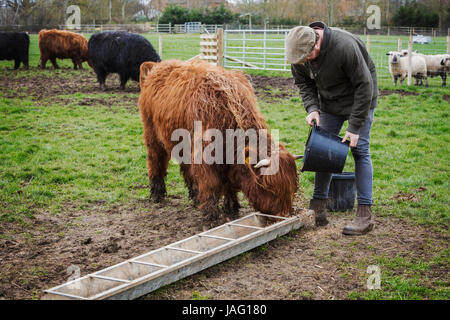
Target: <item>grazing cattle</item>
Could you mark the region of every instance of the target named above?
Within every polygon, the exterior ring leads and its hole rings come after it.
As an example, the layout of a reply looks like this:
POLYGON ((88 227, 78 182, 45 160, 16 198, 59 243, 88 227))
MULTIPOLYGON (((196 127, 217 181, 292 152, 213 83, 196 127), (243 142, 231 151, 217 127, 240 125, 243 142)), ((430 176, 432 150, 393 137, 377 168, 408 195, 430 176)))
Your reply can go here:
POLYGON ((73 64, 75 69, 79 68, 82 69, 82 63, 88 60, 88 42, 86 38, 76 33, 67 31, 51 29, 53 30, 41 30, 38 37, 40 53, 40 66, 44 69, 48 60, 51 61, 55 69, 59 68, 56 59, 72 59, 73 64))
MULTIPOLYGON (((245 75, 239 71, 226 70, 198 60, 187 62, 176 60, 169 60, 158 63, 146 62, 141 65, 139 108, 144 130, 144 140, 148 153, 147 162, 152 198, 157 202, 163 199, 166 193, 165 178, 172 151, 178 142, 172 141, 172 135, 176 129, 183 129, 189 132, 190 138, 195 136, 195 121, 201 121, 201 132, 215 130, 225 136, 229 130, 256 131, 259 139, 267 140, 267 153, 263 159, 260 154, 253 162, 249 158, 252 146, 246 141, 243 149, 239 150, 227 140, 222 147, 222 152, 231 148, 233 161, 208 164, 204 161, 180 164, 180 168, 191 199, 198 203, 208 221, 212 224, 219 218, 219 199, 224 196, 224 210, 230 219, 237 216, 239 208, 237 193, 242 190, 252 207, 265 214, 288 216, 291 211, 294 195, 298 186, 298 176, 294 157, 280 144, 276 146, 270 134, 259 129, 269 129, 258 108, 253 89, 245 75), (276 162, 279 169, 272 174, 263 174, 263 169, 272 169, 276 162), (240 151, 245 162, 237 162, 240 151)), ((189 140, 195 152, 196 138, 189 140)), ((193 151, 187 157, 191 159, 197 157, 193 151)), ((207 147, 204 140, 201 145, 207 147)))
POLYGON ((30 42, 28 34, 21 32, 0 32, 0 60, 14 60, 14 69, 18 69, 20 67, 20 63, 24 63, 23 64, 27 70, 29 66, 29 44, 30 42))
POLYGON ((143 62, 148 61, 159 62, 161 59, 154 49, 150 42, 140 35, 123 32, 102 32, 92 35, 89 41, 89 54, 92 66, 97 75, 98 81, 102 90, 105 90, 105 82, 106 78, 109 73, 118 73, 120 77, 120 88, 125 90, 125 86, 130 77, 135 81, 139 81, 140 66, 143 62))

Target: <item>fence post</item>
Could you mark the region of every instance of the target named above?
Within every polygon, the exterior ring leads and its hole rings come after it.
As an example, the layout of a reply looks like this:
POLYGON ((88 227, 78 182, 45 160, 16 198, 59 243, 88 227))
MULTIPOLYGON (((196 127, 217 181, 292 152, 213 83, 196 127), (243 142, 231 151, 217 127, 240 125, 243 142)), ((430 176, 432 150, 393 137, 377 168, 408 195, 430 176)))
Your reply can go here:
POLYGON ((450 28, 448 28, 447 43, 447 52, 445 53, 450 54, 450 28))
POLYGON ((163 35, 159 34, 159 45, 158 47, 159 55, 162 61, 162 47, 163 45, 162 36, 163 35))
POLYGON ((402 42, 401 38, 398 38, 398 52, 401 52, 402 48, 402 42))
POLYGON ((409 86, 411 85, 412 73, 412 42, 411 39, 408 43, 408 55, 407 59, 408 63, 408 70, 407 85, 409 86))
POLYGON ((450 36, 447 36, 447 49, 446 53, 449 54, 450 54, 450 36))
POLYGON ((217 65, 223 67, 224 57, 224 52, 223 47, 224 49, 223 38, 223 28, 218 28, 217 31, 217 65))

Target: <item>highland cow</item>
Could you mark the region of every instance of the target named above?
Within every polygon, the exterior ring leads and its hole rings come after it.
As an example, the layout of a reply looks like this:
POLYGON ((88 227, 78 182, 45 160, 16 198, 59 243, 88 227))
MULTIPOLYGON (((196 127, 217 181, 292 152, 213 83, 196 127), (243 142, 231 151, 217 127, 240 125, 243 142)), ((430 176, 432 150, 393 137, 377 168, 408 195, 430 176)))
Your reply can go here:
MULTIPOLYGON (((152 199, 157 202, 161 201, 166 193, 165 178, 171 153, 178 142, 173 141, 172 135, 175 130, 182 128, 194 135, 195 123, 201 122, 203 132, 210 129, 217 130, 225 136, 227 130, 265 130, 266 134, 259 137, 267 140, 267 157, 254 159, 255 166, 248 160, 252 146, 246 141, 244 151, 245 163, 219 164, 191 164, 181 163, 180 168, 192 200, 198 203, 205 216, 211 224, 216 223, 220 215, 219 200, 224 196, 223 209, 228 218, 234 218, 238 215, 239 207, 237 192, 242 191, 252 207, 265 214, 287 216, 291 213, 293 198, 298 186, 298 175, 294 157, 280 143, 276 149, 266 123, 258 108, 255 95, 251 84, 243 73, 224 69, 198 60, 183 62, 176 60, 168 60, 160 63, 146 62, 141 65, 139 108, 144 130, 144 142, 148 150, 147 163, 152 199), (277 173, 263 176, 262 170, 273 166, 268 157, 278 159, 277 173)), ((235 159, 239 156, 238 151, 233 149, 235 159)), ((194 151, 189 158, 195 158, 194 151)), ((227 149, 226 141, 223 150, 227 149)))
POLYGON ((0 60, 14 60, 14 69, 18 69, 20 67, 20 63, 22 63, 27 70, 29 66, 29 44, 30 42, 28 34, 21 32, 0 32, 0 60))
POLYGON ((58 30, 53 29, 51 30, 41 30, 38 37, 40 53, 40 66, 45 70, 47 61, 51 61, 55 69, 59 68, 56 59, 72 59, 75 71, 78 67, 82 70, 82 63, 88 60, 88 42, 86 38, 74 32, 58 30))
POLYGON ((106 89, 105 84, 106 78, 109 73, 118 73, 120 77, 120 86, 122 90, 125 89, 125 85, 130 78, 135 81, 139 81, 140 66, 143 62, 148 61, 159 62, 161 59, 149 41, 140 35, 123 32, 102 32, 93 35, 90 39, 88 44, 89 50, 89 54, 92 66, 97 76, 98 81, 102 90, 106 89))

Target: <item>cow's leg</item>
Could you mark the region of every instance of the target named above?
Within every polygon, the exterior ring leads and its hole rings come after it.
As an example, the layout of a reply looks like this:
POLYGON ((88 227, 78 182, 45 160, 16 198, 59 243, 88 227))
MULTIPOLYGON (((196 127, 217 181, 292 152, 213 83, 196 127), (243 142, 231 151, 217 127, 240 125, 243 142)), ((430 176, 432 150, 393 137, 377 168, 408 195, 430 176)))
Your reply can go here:
POLYGON ((100 89, 103 91, 107 90, 106 89, 105 83, 107 74, 104 70, 95 68, 95 72, 97 76, 97 79, 100 85, 100 89))
POLYGON ((198 206, 199 204, 197 197, 198 193, 198 186, 195 181, 190 171, 190 165, 188 164, 180 164, 180 170, 183 176, 185 183, 185 184, 188 189, 190 199, 192 200, 195 206, 198 206))
POLYGON ((45 56, 41 55, 41 62, 40 66, 42 69, 46 69, 46 64, 48 60, 49 59, 45 56))
POLYGON ((233 187, 230 183, 227 183, 224 188, 224 211, 227 216, 232 220, 236 219, 238 216, 240 207, 237 194, 238 194, 238 189, 233 187))
POLYGON ((209 165, 197 165, 193 164, 191 168, 193 169, 193 176, 195 177, 198 188, 198 199, 200 203, 199 207, 207 221, 208 227, 212 227, 218 222, 220 217, 219 200, 222 193, 223 184, 222 180, 219 176, 219 172, 209 165))
POLYGON ((127 73, 120 73, 120 88, 121 90, 125 90, 125 87, 127 82, 129 78, 129 74, 127 73))
POLYGON ((53 58, 50 58, 50 60, 53 65, 54 69, 59 69, 59 66, 58 65, 55 57, 51 57, 53 58))
POLYGON ((15 70, 19 68, 20 66, 20 59, 18 58, 16 58, 14 64, 14 68, 15 70))
POLYGON ((29 61, 28 54, 26 54, 22 59, 23 64, 24 64, 25 69, 27 69, 28 71, 29 67, 29 61))
POLYGON ((166 194, 166 187, 164 179, 167 174, 167 170, 170 158, 163 145, 157 138, 154 130, 152 121, 148 118, 143 120, 144 122, 144 141, 148 152, 147 159, 148 175, 150 183, 151 193, 151 197, 155 202, 159 202, 163 200, 166 194))
POLYGON ((77 70, 78 66, 78 63, 76 59, 72 59, 73 64, 74 66, 74 70, 77 70))

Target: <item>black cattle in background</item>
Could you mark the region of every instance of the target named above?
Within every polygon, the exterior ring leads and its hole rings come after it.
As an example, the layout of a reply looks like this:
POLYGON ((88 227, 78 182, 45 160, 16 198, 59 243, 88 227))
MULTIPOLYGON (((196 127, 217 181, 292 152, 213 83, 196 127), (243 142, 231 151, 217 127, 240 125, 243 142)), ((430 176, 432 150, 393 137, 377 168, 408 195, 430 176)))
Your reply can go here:
POLYGON ((29 46, 30 42, 28 34, 24 32, 0 32, 0 60, 14 60, 14 69, 18 69, 20 67, 20 63, 24 63, 23 64, 27 70, 29 66, 29 46))
POLYGON ((105 83, 106 78, 109 73, 118 73, 120 77, 120 85, 121 89, 125 89, 125 85, 130 78, 135 81, 139 81, 140 66, 144 61, 160 62, 161 60, 150 42, 141 35, 124 32, 103 32, 92 35, 88 43, 89 60, 97 76, 98 81, 102 90, 106 90, 105 83))

